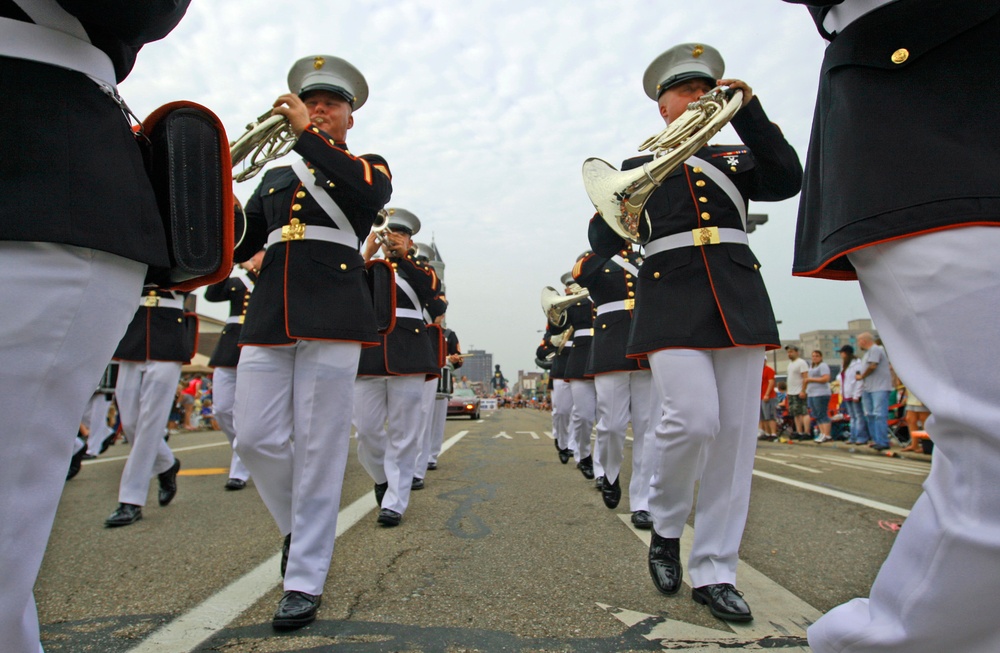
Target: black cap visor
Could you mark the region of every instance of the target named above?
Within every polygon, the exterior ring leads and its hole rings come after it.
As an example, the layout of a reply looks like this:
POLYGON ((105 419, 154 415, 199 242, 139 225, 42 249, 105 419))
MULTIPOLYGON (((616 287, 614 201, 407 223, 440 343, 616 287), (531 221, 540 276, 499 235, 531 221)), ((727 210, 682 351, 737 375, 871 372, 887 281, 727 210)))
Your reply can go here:
POLYGON ((306 100, 307 95, 315 91, 327 91, 335 94, 346 100, 353 108, 354 102, 354 96, 342 87, 330 84, 319 83, 317 84, 312 84, 302 89, 299 94, 300 99, 306 100))
POLYGON ((659 85, 659 89, 657 99, 667 90, 671 87, 683 82, 693 79, 707 79, 713 89, 716 84, 716 80, 706 73, 699 71, 687 71, 671 76, 664 80, 659 85))

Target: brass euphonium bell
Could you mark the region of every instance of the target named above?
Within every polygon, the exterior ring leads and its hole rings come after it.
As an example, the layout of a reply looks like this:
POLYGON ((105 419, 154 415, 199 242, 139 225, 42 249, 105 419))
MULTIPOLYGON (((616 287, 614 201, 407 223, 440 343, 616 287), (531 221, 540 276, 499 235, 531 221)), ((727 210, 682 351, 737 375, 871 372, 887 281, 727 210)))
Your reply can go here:
POLYGON ((641 244, 648 242, 651 232, 651 224, 644 205, 652 193, 672 171, 703 147, 705 143, 729 122, 742 105, 743 92, 725 87, 717 87, 696 101, 689 104, 687 110, 659 133, 649 138, 639 146, 639 151, 650 151, 657 157, 633 170, 619 171, 610 164, 598 158, 589 158, 584 162, 582 171, 585 188, 597 211, 616 234, 629 241, 641 244))
POLYGON ((566 311, 572 305, 589 296, 589 291, 585 289, 575 294, 564 296, 557 290, 551 287, 546 287, 542 290, 541 297, 541 303, 542 309, 550 323, 557 327, 565 324, 567 318, 566 311))
POLYGON ((233 168, 246 159, 250 161, 242 171, 235 173, 233 177, 237 183, 253 177, 269 162, 285 156, 296 143, 297 139, 287 119, 281 115, 273 115, 270 110, 247 125, 245 133, 230 144, 233 168))

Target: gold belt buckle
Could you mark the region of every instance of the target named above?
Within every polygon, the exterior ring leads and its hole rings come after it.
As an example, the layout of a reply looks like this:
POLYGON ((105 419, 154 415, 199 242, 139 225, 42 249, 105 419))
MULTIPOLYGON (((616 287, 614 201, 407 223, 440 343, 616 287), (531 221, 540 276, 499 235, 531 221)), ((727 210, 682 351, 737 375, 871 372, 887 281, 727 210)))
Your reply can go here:
POLYGON ((301 223, 297 218, 292 218, 288 225, 282 226, 281 233, 281 241, 301 240, 305 238, 306 225, 301 223))
POLYGON ((244 324, 245 319, 245 315, 240 315, 239 318, 238 323, 240 324, 244 324))
POLYGON ((704 227, 692 230, 694 245, 698 247, 708 245, 719 244, 720 240, 718 227, 704 227))
POLYGON ((149 308, 158 307, 159 301, 159 297, 153 295, 149 295, 144 298, 143 306, 149 308))
POLYGON ((634 310, 635 304, 635 300, 634 298, 624 299, 624 308, 627 310, 634 310))

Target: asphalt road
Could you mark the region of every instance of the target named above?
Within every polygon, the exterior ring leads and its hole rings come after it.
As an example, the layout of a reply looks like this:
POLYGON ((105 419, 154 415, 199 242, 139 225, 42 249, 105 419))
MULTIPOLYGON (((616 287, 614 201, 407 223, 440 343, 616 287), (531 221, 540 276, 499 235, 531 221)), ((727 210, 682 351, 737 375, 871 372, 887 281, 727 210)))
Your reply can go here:
POLYGON ((550 435, 550 415, 535 410, 506 410, 484 415, 481 421, 449 419, 439 470, 427 472, 426 489, 414 493, 400 528, 378 527, 371 481, 352 454, 348 467, 336 547, 317 622, 291 634, 275 634, 269 622, 281 593, 278 565, 280 537, 252 484, 238 492, 224 491, 230 453, 221 432, 172 435, 170 443, 183 464, 177 498, 165 509, 157 506, 154 482, 143 520, 127 528, 105 529, 102 521, 114 508, 127 445, 115 445, 67 484, 35 593, 46 653, 95 651, 100 653, 210 651, 241 652, 546 652, 779 650, 807 651, 803 630, 825 610, 867 591, 929 469, 929 457, 892 458, 832 445, 761 443, 758 453, 738 583, 756 616, 750 625, 726 625, 691 600, 687 585, 676 597, 664 597, 655 590, 645 569, 648 533, 631 529, 626 497, 615 512, 604 507, 599 492, 571 464, 560 465, 550 435))

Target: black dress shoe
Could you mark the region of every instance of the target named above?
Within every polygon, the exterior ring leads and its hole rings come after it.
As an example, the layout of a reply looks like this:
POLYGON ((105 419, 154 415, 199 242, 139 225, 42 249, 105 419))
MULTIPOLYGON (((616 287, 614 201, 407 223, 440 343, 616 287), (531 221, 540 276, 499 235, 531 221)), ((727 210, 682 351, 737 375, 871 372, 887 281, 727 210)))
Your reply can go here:
POLYGON ((400 524, 402 516, 399 512, 384 508, 380 510, 377 518, 377 522, 387 527, 394 527, 400 524))
POLYGON ((142 518, 141 507, 133 504, 120 503, 118 507, 105 521, 105 527, 117 527, 130 525, 138 521, 142 518))
POLYGON ((113 433, 103 440, 100 449, 99 453, 102 454, 111 446, 113 445, 115 441, 116 433, 113 433))
POLYGON ((425 485, 424 479, 418 477, 414 477, 411 482, 411 491, 416 490, 420 490, 424 489, 425 485))
POLYGON ((376 501, 378 506, 381 507, 382 501, 386 492, 388 488, 388 482, 384 483, 376 483, 374 486, 374 492, 376 501))
POLYGON ((86 454, 86 447, 83 447, 72 456, 66 478, 67 481, 75 477, 79 472, 81 468, 82 462, 86 454))
POLYGON ((558 454, 560 462, 563 464, 567 464, 569 460, 573 455, 573 451, 567 448, 565 449, 560 449, 558 454))
POLYGON ((294 630, 302 627, 314 621, 321 602, 321 595, 313 595, 297 591, 285 591, 282 597, 272 619, 272 625, 275 630, 294 630))
POLYGON ((159 485, 159 489, 158 498, 160 506, 166 506, 172 501, 177 492, 177 485, 176 481, 178 472, 181 466, 180 460, 175 458, 174 464, 166 471, 158 475, 159 485))
POLYGON ((602 475, 600 476, 596 476, 594 480, 595 480, 595 489, 599 490, 603 490, 604 476, 602 475))
POLYGON ((584 477, 590 480, 594 479, 594 475, 592 457, 588 456, 580 460, 577 464, 577 468, 580 470, 584 477))
POLYGON ((714 616, 725 621, 742 622, 752 621, 753 617, 751 611, 742 594, 731 583, 722 583, 693 588, 692 599, 697 603, 707 605, 714 616))
POLYGON ((645 530, 652 529, 653 525, 653 521, 649 512, 645 510, 640 510, 632 512, 631 521, 635 528, 645 530))
POLYGON ((678 592, 682 583, 683 573, 682 565, 680 561, 680 547, 679 538, 663 538, 653 530, 648 557, 648 568, 655 587, 662 593, 666 595, 673 595, 678 592))
POLYGON ((616 508, 619 504, 621 497, 620 477, 615 479, 614 483, 609 483, 606 477, 602 479, 602 489, 601 487, 603 501, 607 508, 612 509, 616 508))
POLYGON ((286 577, 285 576, 289 554, 291 538, 291 533, 285 536, 281 552, 280 571, 282 578, 286 577))
POLYGON ((226 490, 234 491, 241 490, 245 488, 247 484, 245 480, 236 478, 230 478, 224 486, 226 490))
POLYGON ((428 462, 427 467, 428 470, 437 470, 438 467, 436 462, 428 462))

